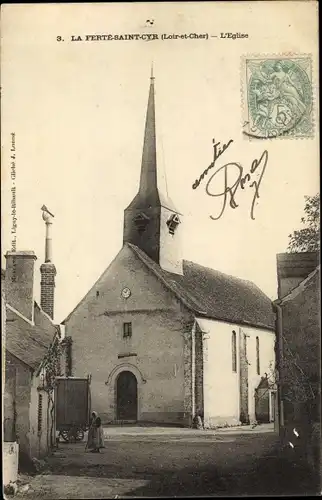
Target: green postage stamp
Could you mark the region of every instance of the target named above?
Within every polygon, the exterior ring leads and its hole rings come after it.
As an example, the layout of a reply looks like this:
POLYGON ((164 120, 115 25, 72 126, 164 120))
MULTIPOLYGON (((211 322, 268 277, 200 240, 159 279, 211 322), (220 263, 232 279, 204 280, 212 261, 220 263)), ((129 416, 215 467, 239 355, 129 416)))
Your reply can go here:
POLYGON ((284 56, 268 57, 260 56, 252 58, 244 58, 242 71, 243 101, 243 133, 250 138, 260 138, 264 139, 277 138, 305 138, 313 136, 313 107, 312 76, 312 62, 310 56, 284 56))

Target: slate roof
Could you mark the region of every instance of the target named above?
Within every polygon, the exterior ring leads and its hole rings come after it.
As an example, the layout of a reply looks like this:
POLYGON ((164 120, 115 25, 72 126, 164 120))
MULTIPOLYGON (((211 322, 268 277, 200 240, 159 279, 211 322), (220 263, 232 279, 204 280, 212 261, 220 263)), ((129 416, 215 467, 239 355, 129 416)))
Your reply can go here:
MULTIPOLYGON (((40 366, 45 357, 57 331, 55 325, 52 324, 50 329, 45 329, 39 325, 35 324, 33 325, 21 315, 11 308, 7 307, 6 316, 7 325, 6 326, 6 349, 14 356, 23 362, 34 370, 37 370, 40 366)), ((44 314, 40 307, 35 303, 35 313, 44 314)))
POLYGON ((183 261, 183 276, 165 271, 139 248, 132 244, 126 243, 135 253, 157 276, 187 307, 199 315, 213 319, 252 326, 275 330, 275 318, 272 301, 252 282, 231 276, 186 260, 183 261))

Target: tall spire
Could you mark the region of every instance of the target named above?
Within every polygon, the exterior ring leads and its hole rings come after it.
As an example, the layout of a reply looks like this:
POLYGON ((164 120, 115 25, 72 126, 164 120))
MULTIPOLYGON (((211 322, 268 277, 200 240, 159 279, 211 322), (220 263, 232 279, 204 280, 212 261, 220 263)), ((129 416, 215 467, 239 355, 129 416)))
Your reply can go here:
POLYGON ((164 269, 171 272, 182 274, 182 259, 180 255, 180 231, 177 227, 180 223, 179 215, 168 195, 165 174, 162 163, 158 159, 158 152, 156 130, 155 95, 155 79, 152 65, 151 70, 149 94, 146 116, 139 188, 138 192, 130 204, 125 210, 124 217, 124 228, 123 241, 136 245, 140 248, 164 269))
POLYGON ((151 70, 150 85, 148 103, 146 117, 144 138, 140 182, 139 192, 141 196, 149 196, 153 190, 157 189, 157 167, 156 144, 155 106, 155 95, 153 69, 152 65, 151 70))
POLYGON ((140 179, 140 183, 138 196, 152 205, 158 203, 170 209, 175 210, 174 206, 168 195, 165 172, 158 158, 157 149, 156 123, 155 108, 155 82, 153 62, 151 66, 150 85, 145 126, 143 148, 140 179))

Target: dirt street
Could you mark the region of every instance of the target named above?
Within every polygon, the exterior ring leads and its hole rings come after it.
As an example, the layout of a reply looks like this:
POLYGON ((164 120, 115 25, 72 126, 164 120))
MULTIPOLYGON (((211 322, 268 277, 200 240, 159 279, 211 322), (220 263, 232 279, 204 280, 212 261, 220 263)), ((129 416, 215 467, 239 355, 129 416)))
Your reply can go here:
POLYGON ((47 468, 40 474, 31 479, 29 490, 18 494, 19 498, 42 499, 110 498, 166 496, 202 496, 243 495, 307 493, 311 486, 306 471, 299 469, 290 461, 286 461, 277 456, 277 435, 272 432, 246 432, 239 434, 232 432, 217 433, 209 431, 197 431, 190 429, 176 429, 138 428, 113 430, 108 428, 105 430, 106 446, 101 454, 85 453, 85 443, 68 444, 60 443, 59 447, 49 459, 47 468))

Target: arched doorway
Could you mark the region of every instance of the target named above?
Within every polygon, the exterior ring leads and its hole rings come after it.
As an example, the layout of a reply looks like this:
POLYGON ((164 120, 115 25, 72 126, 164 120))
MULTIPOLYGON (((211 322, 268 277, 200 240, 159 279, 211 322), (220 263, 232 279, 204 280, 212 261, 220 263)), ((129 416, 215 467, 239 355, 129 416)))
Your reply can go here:
POLYGON ((117 420, 133 420, 137 421, 137 380, 135 376, 132 372, 128 371, 122 371, 118 376, 116 386, 117 415, 117 420))

